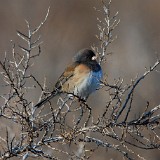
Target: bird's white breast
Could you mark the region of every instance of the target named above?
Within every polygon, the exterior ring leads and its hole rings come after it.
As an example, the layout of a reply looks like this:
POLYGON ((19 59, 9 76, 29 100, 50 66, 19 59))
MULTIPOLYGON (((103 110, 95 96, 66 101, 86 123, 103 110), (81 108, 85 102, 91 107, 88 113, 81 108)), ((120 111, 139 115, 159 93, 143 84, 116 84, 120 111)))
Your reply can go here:
POLYGON ((99 87, 101 78, 102 78, 102 71, 95 72, 91 71, 85 78, 80 85, 76 86, 74 90, 74 94, 80 96, 80 97, 85 99, 93 92, 99 87))

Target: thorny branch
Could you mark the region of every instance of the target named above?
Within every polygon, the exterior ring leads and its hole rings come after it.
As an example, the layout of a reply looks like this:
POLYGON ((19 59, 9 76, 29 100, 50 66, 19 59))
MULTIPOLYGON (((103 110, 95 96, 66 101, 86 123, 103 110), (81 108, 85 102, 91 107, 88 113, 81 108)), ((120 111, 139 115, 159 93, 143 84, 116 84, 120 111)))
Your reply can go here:
POLYGON ((108 46, 118 37, 116 36, 114 37, 112 33, 114 33, 113 32, 120 22, 120 19, 117 19, 118 13, 118 12, 111 16, 110 9, 111 4, 111 0, 107 3, 102 0, 103 10, 104 11, 98 10, 96 7, 95 10, 100 12, 100 13, 104 14, 104 19, 102 20, 98 18, 97 17, 98 23, 98 25, 99 35, 96 35, 97 38, 100 42, 100 48, 93 46, 92 48, 98 53, 99 57, 99 62, 101 65, 101 62, 105 62, 106 58, 107 55, 111 53, 106 53, 108 46))
MULTIPOLYGON (((0 95, 1 100, 0 115, 0 119, 6 123, 6 130, 1 131, 0 138, 0 159, 11 159, 13 156, 25 160, 30 157, 36 158, 55 159, 53 160, 68 159, 92 159, 96 153, 95 151, 103 148, 112 150, 120 155, 125 159, 146 159, 134 150, 138 148, 146 150, 160 149, 160 137, 159 133, 160 123, 160 104, 154 107, 149 106, 149 101, 144 111, 144 112, 134 119, 129 118, 133 104, 134 96, 137 85, 154 71, 157 66, 159 66, 160 61, 158 58, 153 66, 149 69, 141 76, 131 81, 131 84, 125 85, 122 78, 117 79, 110 85, 105 77, 101 84, 102 87, 98 90, 104 90, 108 98, 106 98, 106 105, 102 107, 104 112, 99 115, 98 120, 95 116, 94 109, 78 97, 74 95, 74 99, 70 99, 65 95, 60 95, 56 104, 51 101, 44 105, 38 108, 34 107, 36 104, 33 100, 28 98, 31 93, 31 89, 40 89, 41 91, 38 101, 47 96, 51 93, 46 91, 46 78, 42 85, 32 73, 32 69, 31 69, 33 61, 41 55, 41 38, 40 34, 34 42, 33 39, 47 20, 49 13, 49 7, 47 13, 42 23, 32 30, 30 23, 26 21, 28 29, 28 34, 20 32, 22 31, 17 31, 17 35, 25 42, 27 43, 27 47, 17 46, 23 51, 19 53, 16 52, 16 44, 12 43, 12 59, 9 59, 6 54, 4 60, 0 62, 1 67, 2 69, 1 74, 4 81, 4 87, 6 87, 6 93, 0 95), (37 54, 33 54, 33 49, 37 49, 37 54), (122 121, 119 117, 125 115, 124 119, 122 121), (31 83, 31 87, 27 85, 31 83), (7 126, 7 122, 11 125, 7 126)), ((98 19, 99 36, 96 36, 100 42, 100 47, 93 47, 99 56, 99 63, 104 62, 108 54, 107 52, 107 48, 114 40, 113 32, 120 22, 117 18, 118 12, 112 16, 110 11, 111 1, 109 3, 102 1, 102 10, 95 9, 104 15, 104 20, 98 19)))
POLYGON ((124 104, 116 117, 116 121, 117 121, 119 117, 122 113, 123 111, 126 107, 128 103, 131 98, 132 93, 133 95, 134 90, 136 87, 140 82, 142 80, 151 72, 160 64, 160 60, 158 59, 156 63, 151 67, 150 68, 150 69, 143 74, 140 78, 138 78, 131 88, 129 93, 128 94, 124 104))

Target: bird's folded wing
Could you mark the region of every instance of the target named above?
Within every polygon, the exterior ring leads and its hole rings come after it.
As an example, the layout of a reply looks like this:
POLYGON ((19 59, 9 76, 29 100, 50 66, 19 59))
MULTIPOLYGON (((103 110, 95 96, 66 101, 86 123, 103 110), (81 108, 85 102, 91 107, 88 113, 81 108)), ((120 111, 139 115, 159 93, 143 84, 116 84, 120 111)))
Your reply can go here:
POLYGON ((56 84, 55 85, 55 89, 61 90, 62 87, 64 83, 68 81, 71 77, 73 77, 75 70, 75 66, 76 68, 77 64, 73 64, 73 65, 67 67, 60 77, 59 78, 56 84))

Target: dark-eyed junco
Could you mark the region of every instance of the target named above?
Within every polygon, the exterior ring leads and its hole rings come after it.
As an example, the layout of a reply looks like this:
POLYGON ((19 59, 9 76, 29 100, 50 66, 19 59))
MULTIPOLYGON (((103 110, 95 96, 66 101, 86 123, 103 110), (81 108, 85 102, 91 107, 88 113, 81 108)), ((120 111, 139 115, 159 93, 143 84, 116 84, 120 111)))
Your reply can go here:
POLYGON ((53 97, 61 93, 67 93, 75 95, 82 99, 86 100, 90 94, 96 90, 99 87, 101 78, 102 78, 102 71, 101 67, 96 60, 97 57, 93 51, 89 49, 82 49, 76 54, 73 60, 73 63, 67 67, 59 78, 56 84, 54 89, 51 93, 50 95, 43 99, 37 104, 36 103, 35 107, 39 107, 46 103, 48 101, 53 97))

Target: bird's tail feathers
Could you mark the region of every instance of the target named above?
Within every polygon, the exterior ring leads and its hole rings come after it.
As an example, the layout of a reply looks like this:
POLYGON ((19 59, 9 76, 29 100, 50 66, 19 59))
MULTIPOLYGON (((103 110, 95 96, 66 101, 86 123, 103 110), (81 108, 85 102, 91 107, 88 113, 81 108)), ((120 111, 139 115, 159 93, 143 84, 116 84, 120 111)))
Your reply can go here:
POLYGON ((38 108, 45 104, 46 103, 51 99, 59 93, 57 92, 59 91, 55 90, 53 91, 52 91, 50 95, 46 97, 36 104, 34 107, 38 108))

